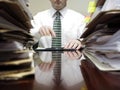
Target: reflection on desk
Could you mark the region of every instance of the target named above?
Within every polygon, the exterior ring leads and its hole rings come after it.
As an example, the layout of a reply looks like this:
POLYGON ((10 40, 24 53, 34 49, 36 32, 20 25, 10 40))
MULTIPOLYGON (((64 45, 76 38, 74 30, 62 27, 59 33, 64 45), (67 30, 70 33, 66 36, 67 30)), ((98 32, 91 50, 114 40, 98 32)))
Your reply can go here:
MULTIPOLYGON (((58 66, 57 69, 55 65, 57 65, 57 61, 53 60, 52 55, 53 52, 38 52, 34 53, 33 58, 34 58, 35 68, 35 80, 36 84, 39 89, 40 90, 55 90, 53 89, 58 90, 82 90, 81 88, 84 84, 83 78, 80 70, 80 61, 79 56, 80 58, 81 54, 80 52, 57 52, 59 51, 53 53, 61 53, 61 62, 59 60, 59 64, 60 62, 61 64, 61 68, 58 69, 58 66), (57 70, 55 69, 59 70, 61 70, 61 75, 59 76, 61 76, 59 81, 56 80, 54 74, 54 70, 57 70)), ((37 90, 37 88, 35 89, 37 90)))

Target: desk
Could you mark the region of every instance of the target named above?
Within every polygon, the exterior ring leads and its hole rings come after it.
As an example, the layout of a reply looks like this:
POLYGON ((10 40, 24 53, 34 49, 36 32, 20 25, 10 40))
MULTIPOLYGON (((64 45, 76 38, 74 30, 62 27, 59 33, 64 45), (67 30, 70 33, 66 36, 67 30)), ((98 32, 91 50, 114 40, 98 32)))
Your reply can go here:
POLYGON ((120 90, 120 72, 118 71, 102 71, 97 68, 93 62, 92 62, 88 59, 84 60, 82 60, 81 65, 81 70, 84 77, 85 83, 86 81, 86 85, 88 88, 88 90, 120 90))
POLYGON ((25 78, 20 80, 6 81, 0 81, 0 90, 35 90, 33 89, 34 87, 33 88, 34 82, 33 84, 34 80, 35 79, 31 78, 28 79, 27 77, 27 79, 25 78))
MULTIPOLYGON (((84 80, 81 73, 80 66, 80 59, 77 58, 80 57, 80 53, 72 52, 60 52, 62 57, 61 60, 61 74, 60 81, 55 80, 53 72, 54 72, 54 70, 56 63, 57 62, 53 61, 51 56, 52 54, 52 52, 37 52, 33 54, 34 63, 35 73, 33 78, 33 76, 21 79, 22 80, 8 81, 0 81, 0 90, 87 90, 85 86, 84 80)), ((56 53, 58 53, 57 51, 56 53)))

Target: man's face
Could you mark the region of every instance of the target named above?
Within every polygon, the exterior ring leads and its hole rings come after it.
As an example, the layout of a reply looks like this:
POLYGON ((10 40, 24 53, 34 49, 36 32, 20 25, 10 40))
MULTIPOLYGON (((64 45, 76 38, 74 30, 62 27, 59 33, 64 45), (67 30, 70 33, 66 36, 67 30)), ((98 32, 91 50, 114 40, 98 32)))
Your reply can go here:
POLYGON ((53 8, 57 10, 61 10, 62 9, 66 6, 67 0, 50 0, 51 3, 53 8))

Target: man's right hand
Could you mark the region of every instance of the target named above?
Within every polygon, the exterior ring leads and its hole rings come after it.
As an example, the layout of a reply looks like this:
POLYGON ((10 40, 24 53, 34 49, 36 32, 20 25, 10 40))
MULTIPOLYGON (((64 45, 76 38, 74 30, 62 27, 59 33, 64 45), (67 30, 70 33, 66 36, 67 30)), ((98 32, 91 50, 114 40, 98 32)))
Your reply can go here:
POLYGON ((54 31, 51 27, 47 26, 42 26, 41 28, 40 26, 39 32, 41 36, 49 36, 56 37, 56 35, 54 31))

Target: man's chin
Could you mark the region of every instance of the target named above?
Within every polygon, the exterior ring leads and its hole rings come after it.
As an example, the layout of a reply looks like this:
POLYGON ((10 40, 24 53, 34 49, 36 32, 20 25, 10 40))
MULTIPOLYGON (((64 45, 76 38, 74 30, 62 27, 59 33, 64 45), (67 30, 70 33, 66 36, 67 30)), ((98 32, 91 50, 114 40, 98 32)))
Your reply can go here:
POLYGON ((62 8, 61 7, 57 5, 55 8, 57 10, 61 10, 62 8))

